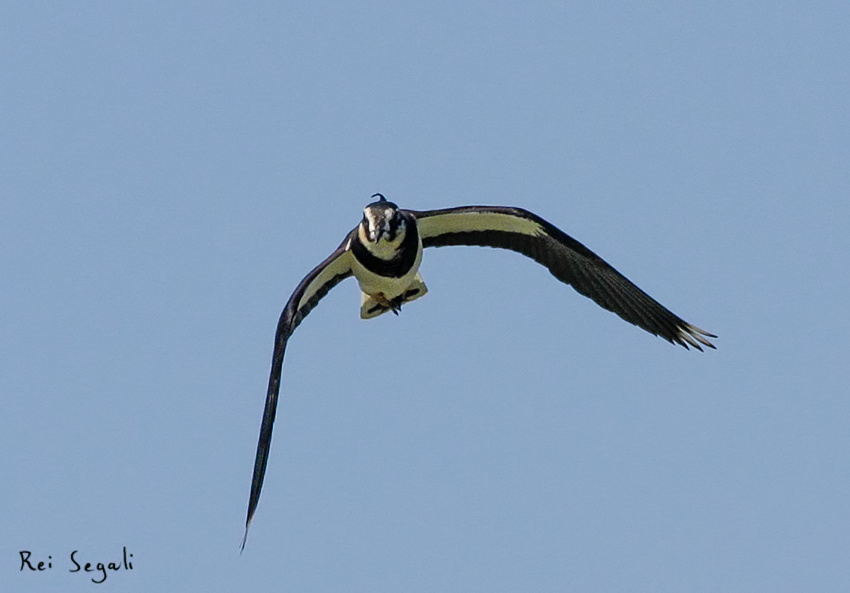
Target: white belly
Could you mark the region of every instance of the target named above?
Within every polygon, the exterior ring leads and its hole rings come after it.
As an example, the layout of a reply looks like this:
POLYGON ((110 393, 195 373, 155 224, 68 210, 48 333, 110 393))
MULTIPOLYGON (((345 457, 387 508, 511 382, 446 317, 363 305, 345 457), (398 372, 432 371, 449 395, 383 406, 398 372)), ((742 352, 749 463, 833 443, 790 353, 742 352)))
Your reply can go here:
POLYGON ((388 302, 398 299, 397 305, 412 301, 424 295, 428 291, 418 272, 422 256, 422 250, 421 245, 411 268, 405 275, 397 278, 381 276, 367 269, 353 257, 352 271, 359 284, 361 291, 361 318, 366 319, 375 317, 393 309, 387 306, 388 302))
POLYGON ((404 276, 397 278, 380 276, 363 267, 355 258, 352 265, 352 271, 360 286, 362 292, 371 296, 381 296, 390 300, 403 294, 413 283, 416 278, 421 261, 422 253, 420 249, 412 267, 404 276))

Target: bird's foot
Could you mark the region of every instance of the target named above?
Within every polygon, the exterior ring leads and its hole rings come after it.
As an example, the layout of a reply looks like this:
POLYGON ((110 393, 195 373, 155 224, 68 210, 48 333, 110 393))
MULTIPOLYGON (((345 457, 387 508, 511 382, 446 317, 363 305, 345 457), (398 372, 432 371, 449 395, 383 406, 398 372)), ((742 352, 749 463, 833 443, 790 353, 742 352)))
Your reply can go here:
POLYGON ((384 298, 387 308, 397 315, 401 310, 402 305, 420 294, 420 288, 413 288, 390 300, 384 298))
POLYGON ((398 315, 401 309, 401 305, 403 304, 405 296, 404 294, 399 296, 392 299, 388 299, 381 293, 377 299, 379 304, 393 313, 393 314, 398 315))
POLYGON ((414 287, 391 299, 387 298, 383 293, 364 295, 363 306, 361 310, 361 317, 365 319, 374 317, 389 311, 396 315, 401 311, 402 305, 422 295, 425 291, 418 287, 414 287))

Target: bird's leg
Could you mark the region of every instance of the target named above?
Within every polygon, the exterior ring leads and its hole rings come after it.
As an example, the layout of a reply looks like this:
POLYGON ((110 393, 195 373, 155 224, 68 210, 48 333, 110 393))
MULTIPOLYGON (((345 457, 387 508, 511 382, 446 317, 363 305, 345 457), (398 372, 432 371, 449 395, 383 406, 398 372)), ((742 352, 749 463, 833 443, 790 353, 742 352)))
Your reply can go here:
POLYGON ((403 294, 389 301, 388 300, 388 305, 391 311, 396 315, 398 315, 401 309, 401 306, 404 301, 405 294, 403 294))
MULTIPOLYGON (((412 288, 392 299, 388 299, 382 292, 375 295, 371 295, 371 297, 377 304, 376 306, 381 307, 392 312, 396 315, 398 315, 403 304, 410 300, 421 292, 421 288, 412 288)), ((370 312, 375 310, 373 308, 370 312)))
POLYGON ((387 306, 396 316, 400 312, 402 304, 403 304, 410 300, 421 292, 420 288, 412 288, 391 300, 383 299, 387 302, 387 306))
POLYGON ((397 316, 401 308, 401 303, 403 299, 403 295, 390 300, 382 292, 377 295, 373 295, 373 297, 378 304, 386 309, 390 310, 397 316))

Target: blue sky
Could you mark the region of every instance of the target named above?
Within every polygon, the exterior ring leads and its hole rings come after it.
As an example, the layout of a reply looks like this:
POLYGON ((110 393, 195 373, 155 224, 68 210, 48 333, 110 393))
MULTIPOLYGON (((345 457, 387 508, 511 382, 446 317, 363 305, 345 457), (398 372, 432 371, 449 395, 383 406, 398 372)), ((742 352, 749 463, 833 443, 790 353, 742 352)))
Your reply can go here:
POLYGON ((94 563, 120 560, 123 546, 133 555, 134 569, 108 575, 109 590, 442 591, 846 591, 850 585, 850 398, 847 390, 850 185, 850 10, 846 3, 368 3, 142 3, 132 4, 5 3, 0 9, 0 471, 0 588, 5 591, 90 591, 96 585, 73 569, 69 555, 94 563), (263 497, 243 555, 238 553, 277 317, 294 286, 353 228, 374 191, 414 210, 479 203, 521 206, 535 211, 593 249, 675 313, 719 335, 717 352, 687 352, 626 324, 515 254, 468 247, 428 251, 421 270, 431 293, 394 316, 361 322, 355 282, 337 287, 298 329, 286 354, 279 414, 263 497), (20 572, 21 549, 55 565, 42 573, 20 572))

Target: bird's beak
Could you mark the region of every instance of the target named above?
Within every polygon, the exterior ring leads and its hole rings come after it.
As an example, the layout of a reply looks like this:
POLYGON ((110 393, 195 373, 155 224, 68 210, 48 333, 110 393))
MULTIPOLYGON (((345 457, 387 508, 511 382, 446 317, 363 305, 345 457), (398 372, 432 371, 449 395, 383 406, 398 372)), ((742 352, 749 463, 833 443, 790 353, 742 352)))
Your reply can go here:
POLYGON ((377 226, 369 232, 370 239, 373 243, 377 243, 383 236, 389 232, 389 224, 388 223, 377 226))

